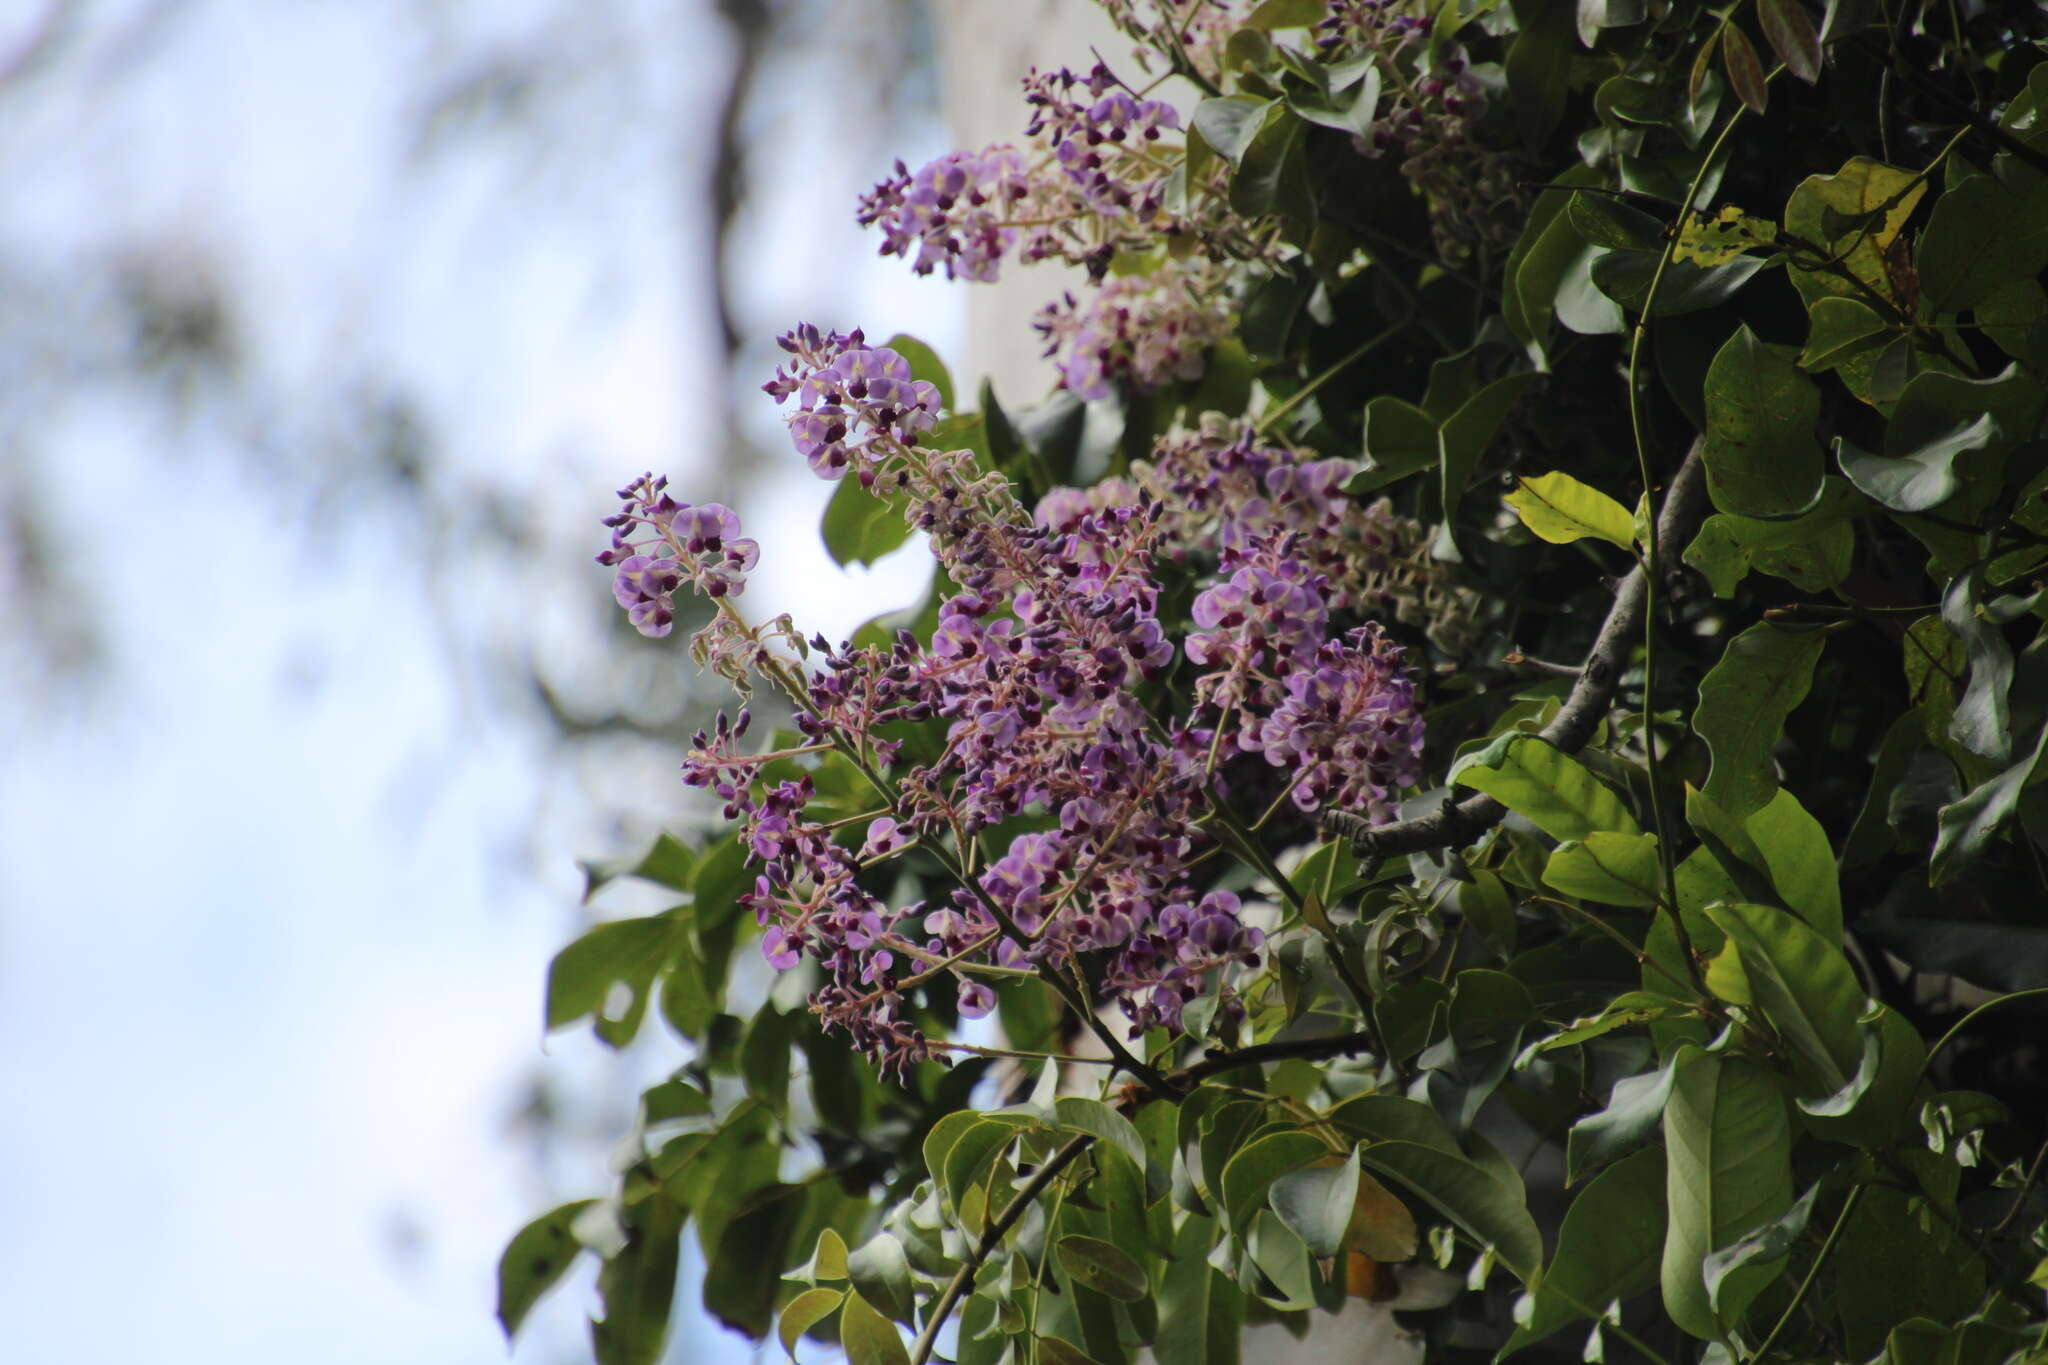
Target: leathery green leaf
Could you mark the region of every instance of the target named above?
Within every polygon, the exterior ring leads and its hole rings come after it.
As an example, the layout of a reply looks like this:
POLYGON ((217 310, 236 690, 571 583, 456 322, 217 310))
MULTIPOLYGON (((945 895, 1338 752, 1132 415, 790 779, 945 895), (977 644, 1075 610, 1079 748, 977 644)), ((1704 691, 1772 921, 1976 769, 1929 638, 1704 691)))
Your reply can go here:
POLYGON ((797 1296, 783 1309, 778 1326, 778 1338, 786 1353, 794 1360, 797 1341, 811 1328, 838 1310, 845 1296, 844 1291, 813 1287, 797 1296))
POLYGON ((1633 1150, 1660 1124, 1674 1081, 1673 1067, 1668 1063, 1655 1072, 1623 1078, 1615 1083, 1606 1108, 1579 1120, 1569 1132, 1567 1144, 1567 1171, 1569 1181, 1576 1181, 1582 1173, 1633 1150))
POLYGON ((1236 1151, 1222 1169, 1221 1184, 1224 1208, 1229 1226, 1241 1232, 1254 1212, 1265 1203, 1269 1187, 1281 1176, 1305 1166, 1317 1158, 1329 1154, 1329 1145, 1317 1135, 1299 1130, 1266 1134, 1236 1151))
POLYGON ((1061 1237, 1055 1248, 1060 1264, 1075 1281, 1117 1300, 1131 1303, 1145 1298, 1149 1292, 1149 1283, 1143 1267, 1127 1253, 1109 1241, 1078 1234, 1061 1237))
POLYGON ((1704 455, 1708 489, 1718 511, 1763 518, 1796 515, 1812 506, 1820 494, 1825 470, 1823 452, 1813 433, 1820 413, 1819 388, 1796 369, 1790 349, 1765 345, 1744 325, 1724 344, 1709 367, 1705 390, 1707 428, 1704 455))
POLYGON ((1465 1158, 1409 1141, 1377 1142, 1361 1150, 1363 1165, 1392 1178, 1433 1206, 1481 1247, 1491 1248, 1501 1263, 1527 1284, 1537 1272, 1542 1260, 1542 1238, 1522 1198, 1481 1166, 1465 1158))
POLYGON ((1581 841, 1566 841, 1552 852, 1543 872, 1543 883, 1569 896, 1611 905, 1635 907, 1653 907, 1661 897, 1661 873, 1655 836, 1645 832, 1627 834, 1611 831, 1595 831, 1581 841))
POLYGON ((1517 490, 1504 498, 1532 533, 1549 543, 1564 544, 1591 536, 1628 549, 1635 533, 1629 511, 1615 499, 1559 471, 1519 480, 1517 490))
POLYGON ((1718 1339, 1776 1273, 1775 1267, 1751 1267, 1731 1273, 1720 1285, 1718 1314, 1708 1294, 1702 1269, 1710 1253, 1779 1218, 1791 1204, 1790 1129, 1784 1100, 1767 1072, 1741 1058, 1712 1055, 1686 1044, 1674 1059, 1672 1093, 1663 1113, 1667 1165, 1666 1204, 1669 1219, 1659 1274, 1667 1313, 1683 1331, 1706 1340, 1718 1339))
POLYGON ((1842 910, 1835 858, 1825 830, 1789 791, 1780 789, 1765 806, 1748 816, 1743 823, 1779 895, 1828 945, 1841 942, 1842 910))
POLYGON ((1745 817, 1769 803, 1778 786, 1771 753, 1792 710, 1804 699, 1825 641, 1822 633, 1787 631, 1765 621, 1749 628, 1730 642, 1722 657, 1702 680, 1692 726, 1705 742, 1713 758, 1705 792, 1736 817, 1745 817))
POLYGON ((1317 1257, 1335 1256, 1341 1248, 1350 1222, 1361 1176, 1355 1151, 1342 1161, 1293 1171, 1274 1180, 1267 1193, 1272 1208, 1284 1224, 1296 1233, 1317 1257))
POLYGON ((2048 726, 2044 728, 2032 751, 2024 758, 1940 810, 1938 835, 1932 857, 1931 881, 1938 886, 1954 873, 1979 858, 1990 840, 2017 809, 2021 797, 2048 750, 2048 726))
POLYGON ((839 1326, 841 1342, 851 1365, 909 1365, 909 1355, 895 1326, 857 1293, 849 1293, 844 1300, 839 1326))
POLYGON ((1243 1311, 1243 1294, 1235 1282, 1207 1262, 1216 1227, 1212 1219, 1190 1214, 1174 1238, 1174 1258, 1167 1266, 1158 1302, 1160 1324, 1153 1344, 1155 1359, 1191 1365, 1237 1365, 1239 1358, 1239 1326, 1243 1311))
POLYGON ((1453 770, 1451 781, 1487 793, 1558 840, 1583 839, 1600 830, 1636 835, 1641 829, 1618 795, 1577 760, 1534 735, 1514 731, 1460 762, 1453 770))
POLYGON ((1708 907, 1705 914, 1728 935, 1740 957, 1751 998, 1802 1063, 1811 1098, 1839 1090, 1858 1069, 1863 1047, 1858 1023, 1867 998, 1843 951, 1793 916, 1771 907, 1741 904, 1708 907))
POLYGON ((1997 435, 1997 426, 1991 413, 1983 413, 1943 435, 1907 451, 1877 455, 1862 451, 1843 437, 1835 438, 1836 455, 1844 473, 1863 493, 1892 510, 1909 513, 1927 512, 1944 504, 1957 490, 1961 479, 1954 465, 1959 454, 1985 448, 1997 435))
POLYGON ((1604 1312, 1608 1305, 1647 1290, 1657 1282, 1658 1258, 1666 1236, 1665 1187, 1667 1179, 1663 1149, 1651 1146, 1616 1162, 1587 1185, 1567 1210, 1559 1232, 1556 1253, 1534 1284, 1517 1328, 1499 1353, 1500 1358, 1540 1340, 1568 1323, 1604 1312))

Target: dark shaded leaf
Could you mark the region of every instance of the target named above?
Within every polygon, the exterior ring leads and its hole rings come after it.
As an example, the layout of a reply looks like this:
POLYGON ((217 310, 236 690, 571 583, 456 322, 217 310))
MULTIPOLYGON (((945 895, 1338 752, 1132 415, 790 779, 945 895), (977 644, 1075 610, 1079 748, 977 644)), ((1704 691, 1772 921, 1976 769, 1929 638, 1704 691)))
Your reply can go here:
POLYGON ((1499 1352, 1498 1359, 1543 1339, 1567 1323, 1604 1313, 1610 1304, 1648 1290, 1658 1282, 1657 1263, 1666 1235, 1665 1200, 1666 1170, 1663 1150, 1654 1146, 1620 1160, 1596 1177, 1574 1200, 1560 1227, 1555 1255, 1534 1284, 1528 1314, 1499 1352))
POLYGON ((1821 67, 1821 48, 1818 36, 1799 0, 1757 0, 1756 9, 1758 20, 1767 40, 1786 68, 1795 78, 1809 85, 1817 83, 1821 67))
POLYGON ((1739 26, 1732 22, 1723 26, 1721 47, 1723 68, 1736 95, 1755 113, 1762 114, 1767 110, 1768 94, 1767 84, 1760 60, 1753 45, 1739 26))
POLYGON ((1786 717, 1804 699, 1826 638, 1818 632, 1789 632, 1766 622, 1750 627, 1730 643, 1723 655, 1702 681, 1692 727, 1706 743, 1713 757, 1705 793, 1739 819, 1769 803, 1778 785, 1771 752, 1782 733, 1786 717))

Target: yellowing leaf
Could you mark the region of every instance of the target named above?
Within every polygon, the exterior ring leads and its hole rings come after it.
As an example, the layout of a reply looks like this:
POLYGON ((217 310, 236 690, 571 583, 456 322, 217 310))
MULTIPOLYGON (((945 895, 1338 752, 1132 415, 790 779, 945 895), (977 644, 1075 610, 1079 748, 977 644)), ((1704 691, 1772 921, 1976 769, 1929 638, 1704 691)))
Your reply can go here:
POLYGON ((1532 533, 1549 542, 1563 545, 1591 535, 1628 549, 1634 537, 1634 522, 1628 509, 1614 499, 1561 472, 1552 472, 1533 479, 1520 479, 1518 489, 1505 499, 1532 533))
POLYGON ((1773 221, 1748 215, 1738 206, 1726 205, 1711 217, 1698 213, 1689 214, 1681 228, 1673 256, 1674 261, 1692 261, 1707 267, 1724 264, 1751 248, 1775 246, 1779 226, 1773 221))
POLYGON ((1377 1262, 1396 1263, 1413 1259, 1418 1249, 1418 1229, 1412 1214, 1403 1202, 1369 1174, 1360 1172, 1351 1216, 1343 1238, 1346 1249, 1361 1253, 1377 1262))

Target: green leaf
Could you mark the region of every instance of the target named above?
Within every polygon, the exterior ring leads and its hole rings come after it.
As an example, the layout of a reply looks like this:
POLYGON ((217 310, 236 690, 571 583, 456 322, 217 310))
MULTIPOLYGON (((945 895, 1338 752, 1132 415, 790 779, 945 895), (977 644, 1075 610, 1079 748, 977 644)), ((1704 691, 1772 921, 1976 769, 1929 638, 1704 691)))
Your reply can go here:
POLYGON ((1900 1014, 1886 1006, 1879 1006, 1861 1019, 1863 1053, 1856 1072, 1839 1092, 1819 1099, 1797 1101, 1808 1129, 1823 1138, 1869 1148, 1882 1148, 1893 1142, 1908 1119, 1908 1101, 1919 1082, 1928 1051, 1916 1028, 1900 1014))
POLYGON ((1439 433, 1441 509, 1446 524, 1453 520, 1458 506, 1483 455, 1490 446, 1513 405, 1528 390, 1543 383, 1544 376, 1531 370, 1505 376, 1486 385, 1464 401, 1442 425, 1439 433))
POLYGON ((1628 206, 1605 194, 1582 190, 1572 194, 1564 211, 1572 226, 1586 242, 1596 247, 1650 251, 1660 251, 1665 225, 1647 214, 1628 206))
POLYGON ((1952 714, 1948 734, 1970 752, 2003 764, 2010 758, 2011 739, 2010 691, 2014 672, 2013 655, 1998 622, 1987 619, 1979 597, 1984 586, 1981 566, 1956 577, 1943 593, 1941 615, 1944 622, 1965 647, 1969 665, 1969 681, 1952 714))
POLYGON ((1441 455, 1438 424, 1425 411, 1402 399, 1382 394, 1366 402, 1363 415, 1365 469, 1346 483, 1346 492, 1368 492, 1438 463, 1441 455))
POLYGON ((1654 1146, 1622 1159, 1597 1176, 1572 1202, 1559 1231, 1555 1256, 1533 1285, 1526 1316, 1497 1355, 1496 1360, 1543 1339, 1566 1324, 1605 1312, 1608 1305, 1646 1291, 1657 1283, 1658 1258, 1666 1236, 1665 1197, 1666 1174, 1664 1152, 1654 1146))
POLYGON ((1515 114, 1513 121, 1529 149, 1543 147, 1561 119, 1570 90, 1574 35, 1573 7, 1551 2, 1533 4, 1525 2, 1515 5, 1518 33, 1508 49, 1504 63, 1505 75, 1515 114))
POLYGON ((1798 362, 1801 368, 1816 374, 1831 369, 1858 355, 1882 345, 1898 332, 1896 327, 1859 299, 1825 295, 1813 302, 1810 313, 1808 340, 1798 362))
POLYGON ((944 1155, 943 1164, 929 1167, 955 1208, 959 1208, 969 1188, 976 1184, 1016 1138, 1031 1125, 1014 1117, 976 1114, 975 1120, 944 1155))
POLYGON ((2018 808, 2019 801, 2048 750, 2048 727, 2044 728, 2030 754, 1940 810, 1939 830, 1931 861, 1930 883, 1939 885, 1980 859, 1987 845, 2018 808))
POLYGON ((1542 1260, 1542 1238, 1522 1199, 1482 1167, 1465 1158, 1413 1142, 1385 1140, 1361 1149, 1363 1165, 1398 1181, 1434 1207, 1482 1247, 1492 1248, 1501 1262, 1527 1284, 1537 1272, 1542 1260))
POLYGON ((1257 1209, 1265 1204, 1269 1187, 1281 1176, 1305 1166, 1316 1159, 1330 1154, 1329 1144, 1315 1134, 1302 1131, 1279 1131, 1256 1139, 1232 1153, 1223 1168, 1221 1178, 1222 1203, 1228 1226, 1241 1233, 1257 1209))
POLYGON ((1282 103, 1270 104, 1250 143, 1245 147, 1229 186, 1229 202, 1233 212, 1248 218, 1276 210, 1287 212, 1290 206, 1284 202, 1289 176, 1301 177, 1306 172, 1300 161, 1302 142, 1307 126, 1282 103))
POLYGON ((1778 893, 1787 906, 1799 914, 1825 944, 1839 944, 1842 933, 1842 908, 1835 859, 1826 832, 1789 791, 1780 790, 1766 805, 1746 818, 1744 826, 1778 893))
POLYGON ((645 1011, 649 989, 667 959, 680 922, 664 915, 602 923, 559 952, 549 967, 546 992, 546 1024, 553 1031, 587 1016, 596 1016, 596 1032, 609 1045, 620 1048, 635 1035, 645 1011))
POLYGON ((791 1037, 796 1021, 765 1004, 749 1023, 741 1045, 738 1059, 740 1072, 750 1094, 779 1112, 785 1108, 791 1067, 791 1037))
POLYGON ((2036 280, 2012 281, 1976 305, 1972 311, 1974 319, 1988 337, 2007 354, 2038 374, 2048 371, 2048 291, 2036 280))
POLYGON ((1741 581, 1752 569, 1785 579, 1810 592, 1822 592, 1845 580, 1852 569, 1856 538, 1851 520, 1868 506, 1846 481, 1836 476, 1826 476, 1819 504, 1811 511, 1789 519, 1765 520, 1720 513, 1708 517, 1683 555, 1684 561, 1707 577, 1715 597, 1732 598, 1741 581))
POLYGON ((850 1365, 909 1365, 909 1355, 895 1326, 858 1294, 847 1294, 841 1309, 839 1336, 850 1365))
POLYGON ((1752 1000, 1801 1064, 1810 1098, 1839 1090, 1856 1070, 1863 1051, 1859 1021, 1867 999, 1853 969, 1840 949, 1793 916, 1773 908, 1744 904, 1709 906, 1705 915, 1726 933, 1739 954, 1752 1000))
POLYGON ((1192 121, 1195 129, 1210 148, 1237 167, 1277 102, 1242 96, 1231 96, 1201 100, 1195 109, 1192 121))
POLYGON ((1705 457, 1708 489, 1718 511, 1763 518, 1795 515, 1813 507, 1821 491, 1825 458, 1814 434, 1820 411, 1819 389, 1796 368, 1790 348, 1765 345, 1744 324, 1722 347, 1709 367, 1705 390, 1707 421, 1705 457))
POLYGON ((1740 1058, 1709 1055, 1687 1044, 1674 1059, 1672 1092, 1663 1116, 1667 1159, 1666 1200, 1669 1222, 1660 1268, 1666 1312, 1683 1331, 1706 1340, 1719 1339, 1776 1272, 1774 1268, 1748 1268, 1730 1273, 1720 1284, 1718 1311, 1705 1286, 1704 1265, 1710 1253, 1779 1218, 1791 1204, 1790 1128, 1782 1097, 1767 1072, 1740 1058))
POLYGON ((707 1257, 702 1302, 725 1325, 755 1338, 765 1336, 774 1319, 774 1304, 781 1291, 781 1273, 788 1259, 789 1244, 806 1212, 809 1186, 777 1183, 756 1192, 725 1225, 712 1252, 707 1257))
POLYGON ((712 1112, 711 1101, 700 1089, 680 1079, 672 1079, 647 1089, 641 1097, 641 1120, 643 1125, 651 1125, 681 1119, 706 1115, 712 1112))
POLYGON ((1351 1134, 1374 1140, 1398 1140, 1424 1145, 1453 1156, 1461 1155, 1456 1139, 1442 1119, 1426 1104, 1398 1095, 1368 1093, 1356 1096, 1332 1108, 1325 1116, 1329 1122, 1351 1134))
POLYGON ((1381 77, 1377 66, 1368 66, 1358 87, 1345 98, 1317 95, 1288 95, 1288 105, 1301 119, 1362 137, 1370 137, 1381 91, 1381 77))
POLYGON ((794 1360, 797 1341, 809 1330, 839 1309, 845 1297, 845 1291, 821 1288, 812 1288, 796 1296, 782 1311, 778 1329, 778 1338, 786 1353, 794 1360))
POLYGON ((1804 699, 1826 639, 1820 632, 1787 632, 1767 622, 1754 625, 1730 642, 1722 657, 1702 680, 1692 727, 1707 744, 1713 759, 1705 793, 1736 818, 1744 817, 1768 804, 1778 787, 1771 753, 1792 710, 1804 699))
POLYGON ((1099 1101, 1071 1096, 1058 1099, 1055 1106, 1056 1122, 1063 1127, 1094 1135, 1117 1146, 1142 1170, 1146 1167, 1146 1153, 1141 1135, 1129 1119, 1099 1101))
POLYGON ((846 1256, 847 1276, 860 1297, 867 1303, 897 1321, 911 1323, 915 1305, 910 1266, 902 1242, 891 1233, 883 1231, 846 1256))
POLYGON ((1847 1359, 1868 1359, 1903 1320, 1917 1317, 1954 1325, 1976 1308, 1984 1291, 1984 1262, 1947 1220, 1936 1215, 1925 1198, 1881 1185, 1866 1186, 1840 1237, 1832 1277, 1847 1359))
POLYGON ((1948 501, 1959 485, 1954 463, 1958 454, 1983 449, 1998 437, 1998 429, 1991 414, 1984 413, 1936 439, 1907 452, 1877 456, 1863 451, 1841 436, 1835 437, 1835 451, 1844 473, 1857 488, 1886 507, 1902 512, 1915 513, 1929 511, 1948 501))
POLYGON ((1538 737, 1514 731, 1463 760, 1452 769, 1451 781, 1487 793, 1558 840, 1583 839, 1600 830, 1634 834, 1641 830, 1619 797, 1579 762, 1538 737))
POLYGON ((826 1227, 821 1230, 810 1259, 801 1267, 790 1272, 783 1278, 815 1287, 822 1281, 836 1282, 848 1279, 847 1251, 843 1238, 834 1228, 826 1227))
POLYGON ((631 1207, 625 1246, 602 1264, 596 1285, 604 1306, 604 1318, 591 1321, 592 1348, 598 1365, 656 1365, 663 1354, 673 1300, 684 1213, 681 1207, 667 1197, 654 1197, 631 1207))
POLYGON ((1626 550, 1633 544, 1634 529, 1629 510, 1613 498, 1559 471, 1519 480, 1517 490, 1504 498, 1532 533, 1549 543, 1566 544, 1588 536, 1604 539, 1626 550))
POLYGON ((1040 1365, 1102 1365, 1097 1359, 1086 1351, 1061 1338, 1052 1336, 1036 1336, 1035 1341, 1040 1365))
POLYGON ((571 1230, 576 1217, 597 1201, 586 1199, 562 1205, 527 1224, 508 1242, 498 1267, 497 1317, 509 1343, 534 1304, 564 1274, 582 1248, 571 1230))
POLYGON ((1605 295, 1629 311, 1641 313, 1648 304, 1650 317, 1667 317, 1705 310, 1723 305, 1771 262, 1761 257, 1740 257, 1710 267, 1678 260, 1665 265, 1660 279, 1658 269, 1662 251, 1616 250, 1592 261, 1591 281, 1605 295), (1658 289, 1653 300, 1648 293, 1653 281, 1658 289))
POLYGON ((1153 1344, 1154 1359, 1179 1365, 1238 1365, 1243 1296, 1235 1283, 1207 1262, 1216 1228, 1212 1219, 1190 1214, 1175 1235, 1172 1260, 1166 1266, 1158 1300, 1159 1326, 1153 1344))
POLYGON ((1339 1163, 1297 1170, 1276 1179, 1267 1192, 1271 1207, 1285 1225, 1303 1240, 1314 1257, 1334 1257, 1344 1245, 1359 1187, 1360 1173, 1356 1151, 1339 1163))
POLYGON ((1655 835, 1644 833, 1625 834, 1613 831, 1594 831, 1582 841, 1566 841, 1552 851, 1543 873, 1543 883, 1568 896, 1617 906, 1652 907, 1662 899, 1662 879, 1655 835))
POLYGON ((1969 309, 2017 281, 2033 280, 2048 263, 2048 177, 2030 173, 2011 178, 1971 174, 1938 199, 1918 244, 1916 264, 1924 315, 1935 316, 1969 309))
POLYGON ((1606 1107, 1577 1121, 1570 1130, 1567 1142, 1567 1179, 1574 1183, 1587 1171, 1610 1162, 1636 1148, 1660 1123, 1670 1095, 1675 1073, 1668 1063, 1656 1071, 1623 1078, 1614 1084, 1606 1107))
POLYGON ((917 338, 905 333, 898 333, 884 343, 884 347, 895 352, 910 363, 913 379, 932 383, 938 391, 941 406, 950 413, 955 407, 955 393, 951 376, 945 364, 931 347, 917 338))
POLYGON ((1817 1182, 1783 1214, 1773 1221, 1716 1250, 1707 1257, 1701 1269, 1709 1303, 1716 1312, 1721 1311, 1722 1288, 1734 1273, 1747 1267, 1770 1271, 1788 1255, 1794 1243, 1805 1232, 1815 1198, 1821 1187, 1817 1182))
POLYGON ((1088 1236, 1076 1234, 1062 1237, 1054 1249, 1061 1265, 1073 1279, 1100 1293, 1124 1302, 1135 1302, 1146 1298, 1150 1291, 1149 1281, 1142 1266, 1114 1243, 1088 1236))
POLYGON ((907 542, 912 528, 887 499, 861 487, 858 477, 841 478, 822 515, 821 532, 824 543, 834 562, 842 566, 853 564, 870 565, 907 542))

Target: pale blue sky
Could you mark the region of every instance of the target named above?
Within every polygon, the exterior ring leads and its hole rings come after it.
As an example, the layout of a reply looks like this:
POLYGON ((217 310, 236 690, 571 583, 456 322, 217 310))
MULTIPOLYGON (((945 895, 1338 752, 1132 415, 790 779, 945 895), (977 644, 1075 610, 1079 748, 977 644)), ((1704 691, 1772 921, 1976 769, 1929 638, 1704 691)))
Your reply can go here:
MULTIPOLYGON (((670 1043, 620 1063, 581 1036, 539 1037, 544 966, 578 924, 576 858, 618 854, 609 815, 521 712, 506 659, 597 656, 609 597, 594 554, 613 488, 646 467, 732 495, 765 553, 748 607, 838 632, 911 591, 916 566, 842 579, 815 544, 821 486, 778 446, 776 469, 722 473, 721 374, 699 254, 700 128, 722 77, 724 37, 695 7, 666 0, 84 4, 70 44, 38 75, 0 97, 0 265, 37 281, 29 324, 47 347, 0 362, 0 450, 37 496, 77 593, 64 607, 96 627, 109 652, 96 688, 0 691, 0 1226, 0 1358, 29 1362, 499 1362, 507 1357, 491 1315, 491 1273, 505 1237, 553 1200, 596 1192, 613 1135, 589 1131, 541 1169, 509 1124, 536 1063, 595 1114, 617 1109, 670 1043), (318 485, 352 385, 398 376, 440 434, 437 492, 488 487, 532 514, 536 533, 519 564, 451 554, 425 589, 419 527, 373 496, 318 485), (181 421, 119 374, 107 263, 169 247, 241 301, 246 370, 234 393, 200 394, 181 421), (444 83, 514 51, 553 55, 527 124, 419 145, 420 109, 444 83)), ((733 292, 743 320, 766 331, 804 317, 957 343, 961 300, 872 256, 849 211, 877 156, 832 101, 832 52, 781 67, 753 121, 768 156, 733 292)), ((518 1360, 575 1360, 591 1295, 585 1274, 536 1311, 518 1360)), ((681 803, 672 768, 660 761, 602 775, 650 818, 681 803)), ((674 1360, 746 1359, 701 1323, 686 1323, 674 1360)), ((0 3, 0 55, 16 51, 43 5, 0 3)), ((762 398, 745 419, 771 440, 773 407, 762 398)))

